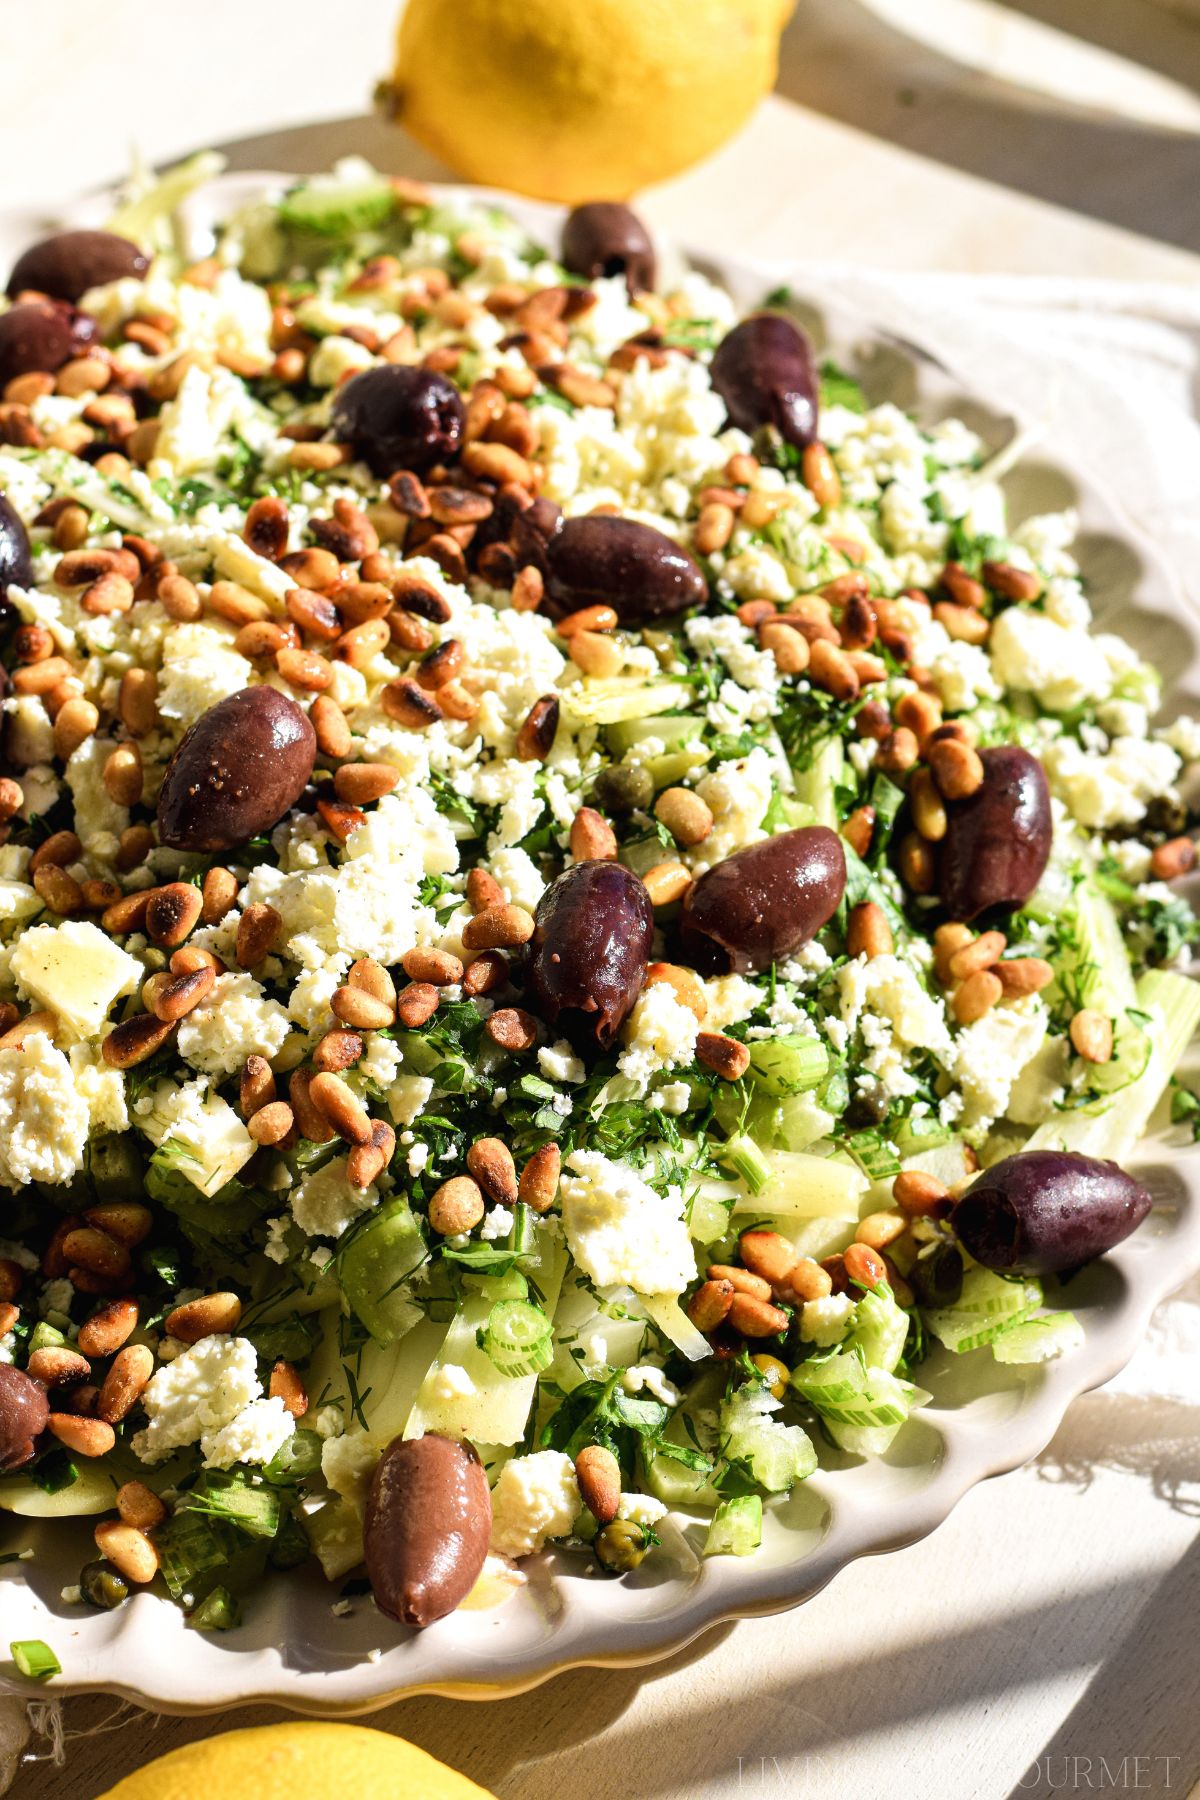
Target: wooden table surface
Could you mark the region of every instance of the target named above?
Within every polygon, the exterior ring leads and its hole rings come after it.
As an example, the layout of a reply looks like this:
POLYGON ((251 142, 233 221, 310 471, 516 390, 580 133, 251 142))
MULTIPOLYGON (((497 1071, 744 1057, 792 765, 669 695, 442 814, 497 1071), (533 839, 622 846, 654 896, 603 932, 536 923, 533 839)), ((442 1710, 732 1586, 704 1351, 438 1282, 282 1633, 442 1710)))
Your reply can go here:
MULTIPOLYGON (((483 1706, 426 1698, 392 1707, 372 1722, 409 1737, 511 1800, 715 1800, 804 1794, 818 1800, 919 1792, 925 1800, 985 1800, 1102 1786, 1184 1795, 1200 1773, 1193 1644, 1200 1589, 1200 1428, 1192 1408, 1154 1409, 1118 1393, 1080 1400, 1037 1465, 976 1489, 934 1537, 905 1551, 854 1566, 796 1614, 718 1629, 669 1661, 639 1672, 574 1671, 521 1698, 483 1706)), ((1027 94, 908 39, 851 0, 802 0, 785 42, 780 88, 738 139, 703 167, 649 195, 644 211, 676 236, 785 260, 855 261, 880 268, 1081 274, 1191 282, 1200 274, 1196 138, 1093 106, 1027 94)), ((83 10, 0 0, 10 71, 3 124, 6 203, 43 204, 121 172, 131 137, 152 161, 210 142, 229 142, 235 166, 313 167, 352 147, 412 174, 440 173, 415 147, 361 116, 374 78, 386 66, 391 6, 384 0, 292 0, 287 10, 208 0, 199 42, 187 44, 173 10, 129 0, 83 10)), ((29 1765, 13 1790, 24 1800, 89 1800, 154 1754, 214 1729, 286 1716, 262 1706, 220 1719, 111 1718, 115 1703, 96 1697, 66 1704, 67 1765, 29 1765)), ((1148 70, 1180 84, 1180 109, 1200 69, 1200 22, 1154 0, 1032 0, 1021 12, 1061 26, 1083 21, 1101 49, 1134 49, 1148 70)), ((1009 29, 989 0, 948 0, 963 7, 964 46, 1002 45, 977 28, 1009 29)), ((1048 39, 1038 78, 1054 70, 1054 42, 1048 39)))

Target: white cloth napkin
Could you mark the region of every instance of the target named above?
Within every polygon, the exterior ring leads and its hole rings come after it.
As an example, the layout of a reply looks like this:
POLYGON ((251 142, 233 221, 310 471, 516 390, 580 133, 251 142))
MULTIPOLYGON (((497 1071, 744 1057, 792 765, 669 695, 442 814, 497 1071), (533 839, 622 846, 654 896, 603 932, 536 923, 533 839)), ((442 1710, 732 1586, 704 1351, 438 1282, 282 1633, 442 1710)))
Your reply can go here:
MULTIPOLYGON (((884 329, 936 347, 939 358, 962 378, 965 388, 1004 398, 1019 414, 1045 418, 1055 439, 1104 481, 1129 515, 1165 547, 1189 596, 1200 606, 1200 290, 1180 286, 937 274, 894 276, 825 268, 820 280, 844 285, 884 329)), ((1146 1339, 1126 1369, 1104 1388, 1104 1418, 1083 1435, 1069 1434, 1074 1457, 1140 1471, 1170 1483, 1172 1444, 1196 1429, 1195 1370, 1200 1352, 1200 1281, 1199 1275, 1158 1310, 1146 1339)), ((23 1754, 62 1760, 74 1737, 56 1705, 0 1698, 0 1796, 10 1789, 23 1754)))

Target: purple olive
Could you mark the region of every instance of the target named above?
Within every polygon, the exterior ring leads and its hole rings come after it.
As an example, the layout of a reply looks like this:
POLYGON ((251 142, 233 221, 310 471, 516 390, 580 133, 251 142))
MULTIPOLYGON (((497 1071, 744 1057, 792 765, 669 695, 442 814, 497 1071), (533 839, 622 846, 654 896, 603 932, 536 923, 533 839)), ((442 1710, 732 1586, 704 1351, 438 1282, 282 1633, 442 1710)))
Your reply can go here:
POLYGON ((418 1438, 393 1440, 384 1452, 373 1477, 365 1509, 364 1548, 366 1566, 376 1604, 385 1615, 409 1626, 424 1627, 447 1615, 461 1603, 477 1580, 487 1554, 492 1522, 491 1498, 484 1468, 471 1445, 434 1433, 418 1438))
POLYGON ((585 861, 571 866, 550 885, 537 906, 528 975, 530 987, 546 1022, 556 1028, 563 1013, 570 1015, 569 1022, 594 1028, 594 1038, 603 1048, 611 1044, 640 993, 653 939, 653 906, 642 880, 618 863, 610 861, 585 861))
POLYGON ((712 385, 724 400, 731 424, 751 434, 766 426, 773 426, 787 443, 802 449, 817 437, 819 398, 818 378, 812 346, 806 335, 789 320, 778 314, 763 313, 749 316, 725 336, 714 354, 710 370, 712 385))
POLYGON ((97 339, 98 327, 95 320, 59 302, 25 302, 11 308, 0 316, 0 390, 16 377, 33 372, 56 373, 65 363, 86 352, 97 339))
POLYGON ((32 585, 33 573, 30 544, 24 524, 7 498, 0 494, 0 625, 10 622, 15 615, 15 610, 8 600, 9 583, 26 588, 32 585))
POLYGON ((562 232, 561 257, 563 265, 570 272, 589 280, 624 274, 630 294, 655 288, 656 260, 652 242, 641 220, 630 208, 620 203, 594 202, 575 207, 568 216, 562 232))
POLYGON ((622 624, 665 618, 704 603, 709 595, 704 574, 689 552, 652 527, 630 519, 594 513, 565 520, 546 546, 548 614, 557 618, 589 604, 604 603, 614 607, 622 624))
POLYGON ((45 1388, 31 1377, 10 1364, 0 1362, 0 1471, 12 1471, 29 1462, 34 1455, 36 1440, 46 1428, 49 1415, 49 1407, 45 1388))
POLYGON ((16 261, 6 289, 10 299, 23 291, 35 291, 55 299, 76 302, 89 290, 124 277, 143 277, 151 261, 136 243, 104 230, 76 230, 57 233, 28 248, 16 261))
POLYGON ((841 901, 846 881, 846 864, 840 837, 826 827, 804 827, 773 836, 734 853, 702 875, 684 899, 681 932, 685 953, 702 967, 739 972, 761 969, 790 956, 807 944, 833 915, 841 901))
POLYGON ((998 746, 982 750, 984 781, 974 794, 947 807, 948 823, 938 859, 938 892, 951 919, 967 922, 991 907, 1021 907, 1035 890, 1045 869, 1052 844, 1053 830, 1048 783, 1040 761, 1018 746, 998 746))
POLYGON ((465 423, 465 407, 457 389, 442 374, 419 366, 380 363, 352 377, 339 389, 333 406, 332 425, 336 437, 349 443, 376 475, 385 478, 403 468, 422 473, 436 463, 451 460, 457 452, 465 423))
POLYGON ((168 766, 159 795, 157 813, 159 841, 179 850, 221 852, 271 830, 296 802, 311 777, 316 755, 316 733, 306 714, 294 702, 272 687, 261 685, 240 690, 208 710, 185 734, 168 766))
POLYGON ((1004 1275, 1038 1276, 1074 1268, 1105 1253, 1132 1233, 1150 1211, 1151 1197, 1145 1187, 1112 1162, 1060 1151, 1040 1150, 1013 1154, 979 1175, 958 1201, 951 1216, 951 1225, 964 1248, 982 1265, 1004 1275))

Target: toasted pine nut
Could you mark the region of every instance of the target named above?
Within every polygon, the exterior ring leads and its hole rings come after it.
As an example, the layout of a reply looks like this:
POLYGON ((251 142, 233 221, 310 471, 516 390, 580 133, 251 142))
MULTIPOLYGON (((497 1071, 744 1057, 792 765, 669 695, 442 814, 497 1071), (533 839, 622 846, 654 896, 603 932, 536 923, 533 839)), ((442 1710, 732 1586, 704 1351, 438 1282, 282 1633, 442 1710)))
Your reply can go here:
POLYGON ((281 1359, 274 1364, 269 1381, 269 1396, 282 1399, 286 1410, 295 1418, 300 1419, 307 1412, 309 1404, 308 1395, 302 1378, 291 1363, 281 1359))
POLYGON ((155 943, 167 948, 176 948, 184 942, 199 921, 202 905, 202 897, 199 889, 188 883, 172 882, 152 891, 148 898, 145 916, 145 931, 155 943))
POLYGON ((570 834, 570 851, 576 861, 603 860, 615 860, 618 848, 615 833, 606 819, 592 807, 581 807, 572 824, 570 834))
POLYGON ((936 928, 933 938, 935 957, 935 970, 941 982, 948 984, 951 979, 950 960, 956 952, 973 941, 973 935, 967 925, 953 920, 936 928))
POLYGON ((875 808, 868 806, 862 806, 853 811, 842 826, 841 834, 860 858, 865 858, 870 850, 875 821, 875 808))
POLYGON ((692 884, 691 872, 682 864, 677 862, 667 862, 653 866, 643 877, 643 883, 654 907, 667 906, 683 898, 692 884))
POLYGON ((33 876, 32 885, 51 911, 62 917, 70 917, 82 910, 84 902, 81 886, 64 870, 52 864, 37 871, 33 876))
POLYGON ((727 1319, 734 1330, 747 1337, 757 1338, 775 1335, 787 1328, 789 1315, 769 1302, 747 1294, 735 1292, 727 1319))
POLYGON ((142 1533, 151 1530, 167 1518, 167 1509, 156 1493, 138 1479, 125 1482, 117 1491, 115 1501, 121 1520, 142 1533))
POLYGON ((963 1025, 971 1024, 984 1016, 1002 998, 1003 990, 1000 980, 990 969, 975 971, 965 979, 954 994, 951 1004, 956 1020, 963 1025))
POLYGON ((790 1284, 791 1273, 797 1261, 796 1253, 793 1247, 781 1234, 771 1230, 752 1229, 742 1233, 739 1239, 739 1253, 746 1268, 767 1282, 773 1289, 786 1292, 790 1284))
POLYGON ((945 837, 948 826, 948 817, 943 799, 936 786, 929 770, 921 768, 914 771, 908 790, 913 819, 919 833, 927 842, 939 842, 945 837))
POLYGON ((993 968, 1006 948, 1006 939, 1003 933, 993 930, 983 933, 952 952, 948 957, 948 970, 952 979, 961 981, 977 971, 993 968))
POLYGON ((80 1328, 77 1341, 83 1356, 100 1357, 112 1355, 123 1346, 138 1323, 138 1303, 129 1297, 106 1301, 80 1328))
POLYGON ((489 1039, 503 1049, 514 1054, 520 1054, 532 1048, 537 1041, 537 1022, 528 1012, 516 1007, 498 1008, 489 1016, 484 1029, 489 1039))
POLYGON ((828 1272, 812 1258, 800 1257, 789 1273, 789 1282, 792 1293, 799 1302, 828 1297, 832 1290, 832 1281, 828 1272))
POLYGON ((518 571, 514 579, 511 592, 513 610, 518 611, 532 611, 537 609, 544 596, 544 583, 542 575, 534 564, 527 564, 518 571))
POLYGON ((275 1100, 256 1110, 247 1122, 248 1133, 258 1145, 271 1146, 282 1142, 293 1129, 294 1117, 290 1106, 286 1101, 275 1100))
POLYGON ((892 1190, 893 1198, 901 1212, 911 1218, 942 1215, 950 1206, 950 1195, 944 1184, 934 1176, 919 1170, 905 1170, 894 1178, 892 1190))
POLYGON ((235 1331, 241 1317, 242 1305, 237 1294, 226 1291, 219 1291, 187 1302, 170 1312, 164 1322, 164 1329, 170 1335, 190 1345, 210 1336, 230 1334, 235 1331))
POLYGON ((750 1051, 746 1045, 721 1033, 702 1032, 697 1035, 695 1052, 697 1060, 724 1080, 733 1081, 739 1080, 746 1072, 750 1063, 750 1051))
POLYGON ((505 1143, 497 1137, 477 1139, 469 1148, 466 1159, 468 1171, 490 1200, 511 1207, 518 1199, 518 1183, 513 1156, 505 1143))
POLYGON ((912 831, 902 839, 897 850, 897 867, 901 878, 912 891, 920 896, 933 892, 936 871, 931 847, 916 833, 912 831))
POLYGON ((893 935, 886 914, 876 902, 867 901, 850 910, 847 927, 847 953, 851 958, 864 957, 870 960, 876 957, 890 955, 894 947, 893 935))
POLYGON ((213 866, 206 873, 203 880, 201 920, 206 925, 219 924, 235 906, 238 890, 237 879, 229 869, 219 866, 213 866))
POLYGON ((373 803, 392 791, 400 780, 400 770, 393 765, 381 763, 346 763, 335 772, 334 790, 340 800, 359 807, 373 803))
POLYGON ((401 960, 401 965, 410 979, 440 987, 460 983, 463 976, 463 965, 459 958, 447 952, 431 948, 418 946, 405 953, 401 960))
POLYGON ((482 1220, 485 1210, 483 1195, 477 1183, 469 1177, 457 1176, 443 1183, 430 1198, 428 1210, 429 1225, 434 1232, 441 1236, 452 1236, 471 1231, 482 1220))
POLYGON ((856 1240, 874 1250, 882 1252, 908 1229, 908 1219, 901 1211, 881 1210, 870 1214, 860 1221, 855 1234, 856 1240))
POLYGON ((289 1082, 289 1098, 300 1134, 306 1140, 316 1143, 330 1142, 337 1135, 328 1121, 310 1096, 310 1086, 314 1076, 311 1071, 301 1068, 292 1072, 289 1082))
POLYGON ((985 560, 982 565, 982 575, 987 587, 1003 598, 1019 602, 1030 602, 1039 598, 1043 590, 1042 578, 1034 571, 1024 569, 1007 562, 985 560))
POLYGON ((55 1438, 76 1454, 90 1458, 103 1456, 113 1449, 116 1439, 112 1425, 100 1419, 52 1412, 47 1421, 47 1427, 55 1438))
POLYGON ((347 974, 347 983, 386 1004, 394 1004, 396 993, 395 985, 385 967, 373 957, 360 957, 351 966, 347 974))
POLYGON ((1050 964, 1043 959, 1035 957, 1022 957, 1000 962, 993 965, 993 971, 1001 981, 1006 995, 1020 995, 1040 991, 1054 980, 1054 972, 1050 964))
POLYGON ((317 801, 317 812, 327 828, 340 842, 345 843, 352 834, 366 823, 366 814, 360 809, 340 801, 323 799, 317 801))
POLYGON ((491 906, 474 916, 464 928, 462 935, 463 946, 470 951, 515 947, 531 940, 534 929, 534 917, 522 907, 507 903, 491 906))
POLYGON ((856 1239, 843 1253, 845 1271, 850 1280, 871 1290, 881 1284, 886 1278, 886 1269, 879 1255, 865 1243, 856 1239))
POLYGON ((561 707, 557 695, 546 695, 536 700, 516 734, 514 753, 517 759, 523 761, 546 761, 557 735, 561 707))
POLYGON ((805 446, 802 454, 801 471, 803 481, 822 510, 827 511, 839 507, 842 497, 841 482, 833 460, 824 444, 815 441, 805 446))
POLYGON ((809 642, 802 632, 772 616, 759 626, 758 635, 761 648, 771 654, 781 674, 787 676, 802 674, 809 668, 811 657, 809 642))
POLYGON ((981 583, 974 579, 962 565, 956 562, 948 562, 942 570, 940 580, 941 585, 952 601, 961 606, 978 609, 986 603, 987 594, 981 583))
POLYGON ((47 1386, 56 1386, 88 1379, 91 1373, 91 1368, 87 1358, 64 1346, 47 1346, 33 1352, 28 1359, 25 1371, 34 1379, 47 1386))
POLYGON ((736 520, 733 508, 720 502, 711 502, 701 508, 694 530, 694 540, 697 551, 703 556, 710 556, 726 547, 732 535, 736 520))
POLYGON ((405 677, 386 685, 381 691, 379 698, 385 712, 393 720, 409 729, 424 729, 437 722, 442 716, 442 710, 436 698, 422 690, 414 680, 405 677))
POLYGON ((102 775, 103 783, 110 798, 118 805, 132 807, 141 800, 144 780, 141 755, 135 742, 116 746, 106 760, 102 775))
POLYGON ((883 772, 891 776, 902 775, 912 769, 918 760, 919 748, 915 734, 907 727, 900 726, 887 732, 879 741, 879 747, 876 758, 876 766, 883 772))
POLYGON ((282 919, 277 910, 265 903, 253 903, 245 909, 238 923, 236 938, 236 959, 241 968, 250 969, 259 965, 274 948, 282 928, 282 919))
POLYGON ((116 1424, 126 1417, 149 1382, 154 1369, 154 1355, 146 1345, 128 1344, 115 1356, 102 1385, 97 1405, 97 1416, 109 1424, 116 1424))
POLYGON ((351 1185, 361 1190, 368 1188, 388 1165, 395 1150, 395 1131, 385 1122, 376 1120, 372 1122, 370 1143, 352 1146, 347 1158, 347 1177, 351 1185))
POLYGON ((518 1187, 518 1199, 537 1214, 544 1214, 552 1205, 557 1193, 561 1170, 561 1153, 556 1143, 547 1143, 539 1148, 527 1161, 521 1175, 518 1187))
POLYGON ((207 996, 213 988, 216 978, 212 968, 203 967, 192 971, 169 976, 157 993, 151 1009, 157 1018, 173 1024, 195 1009, 207 996))
POLYGON ((338 1073, 354 1065, 363 1055, 365 1046, 362 1037, 352 1030, 339 1030, 335 1029, 325 1033, 313 1050, 313 1067, 318 1071, 338 1073))
POLYGON ((40 1011, 28 1015, 11 1026, 0 1035, 0 1048, 7 1049, 22 1048, 29 1037, 39 1033, 54 1037, 57 1029, 57 1016, 49 1011, 40 1011))
POLYGON ((119 1520, 101 1520, 94 1528, 94 1540, 101 1553, 125 1579, 137 1585, 144 1585, 153 1581, 158 1571, 159 1563, 158 1552, 145 1533, 119 1520))
POLYGON ((428 982, 410 982, 397 996, 396 1015, 400 1023, 409 1029, 420 1029, 436 1012, 441 996, 438 988, 428 982))
POLYGON ((313 1104, 333 1127, 336 1133, 351 1144, 366 1144, 371 1142, 371 1122, 365 1108, 341 1078, 331 1073, 322 1072, 313 1075, 308 1085, 308 1094, 313 1104))
POLYGON ((1084 1008, 1076 1012, 1070 1021, 1069 1034, 1072 1045, 1080 1057, 1093 1064, 1107 1063, 1112 1057, 1114 1041, 1113 1020, 1094 1008, 1084 1008))
POLYGON ((611 638, 595 631, 581 630, 572 634, 568 643, 569 656, 585 674, 601 679, 610 679, 618 675, 625 663, 625 653, 620 644, 611 638))
POLYGON ((935 696, 920 689, 913 689, 900 696, 895 702, 892 710, 895 723, 910 730, 916 738, 919 747, 924 753, 932 733, 938 729, 942 722, 942 709, 940 701, 935 696))
POLYGON ((687 1306, 688 1316, 697 1329, 706 1334, 715 1330, 723 1323, 729 1312, 735 1292, 732 1282, 727 1279, 713 1279, 709 1276, 692 1295, 687 1306))
POLYGON ((985 643, 990 634, 990 622, 984 615, 973 608, 948 602, 938 602, 933 608, 933 617, 953 639, 978 645, 985 643))
POLYGON ((356 1031, 385 1029, 394 1023, 396 1018, 396 1006, 380 1000, 359 988, 346 984, 335 991, 330 1001, 331 1010, 336 1018, 356 1031))
POLYGON ((77 696, 66 700, 59 710, 54 722, 53 734, 55 753, 63 761, 68 760, 75 750, 97 731, 99 723, 99 712, 93 703, 81 697, 77 696))
POLYGON ((319 747, 323 754, 339 760, 350 754, 352 741, 350 727, 340 706, 326 694, 319 694, 313 702, 310 715, 316 734, 319 747))
POLYGON ((931 744, 928 751, 929 767, 939 791, 945 799, 952 801, 968 798, 982 786, 984 777, 982 759, 974 748, 952 738, 931 744))
POLYGON ((709 1279, 729 1281, 737 1293, 766 1300, 771 1298, 771 1285, 765 1278, 737 1265, 714 1264, 709 1265, 707 1272, 709 1279))
POLYGON ((1156 847, 1151 854, 1150 872, 1157 881, 1173 881, 1193 870, 1197 859, 1196 845, 1189 837, 1181 836, 1169 840, 1156 847))
POLYGON ((507 904, 505 894, 500 884, 490 872, 477 866, 468 873, 466 883, 466 895, 473 912, 478 914, 507 904))
POLYGON ((809 676, 814 685, 829 693, 839 701, 848 702, 856 698, 859 691, 859 680, 844 652, 821 638, 810 645, 809 676))
POLYGON ((244 1119, 248 1120, 275 1100, 277 1092, 275 1078, 268 1062, 260 1054, 251 1054, 246 1059, 240 1076, 239 1105, 244 1119))
POLYGON ((85 1215, 89 1223, 106 1232, 108 1236, 129 1248, 137 1247, 149 1235, 153 1221, 150 1209, 139 1202, 124 1201, 105 1203, 88 1209, 85 1215))

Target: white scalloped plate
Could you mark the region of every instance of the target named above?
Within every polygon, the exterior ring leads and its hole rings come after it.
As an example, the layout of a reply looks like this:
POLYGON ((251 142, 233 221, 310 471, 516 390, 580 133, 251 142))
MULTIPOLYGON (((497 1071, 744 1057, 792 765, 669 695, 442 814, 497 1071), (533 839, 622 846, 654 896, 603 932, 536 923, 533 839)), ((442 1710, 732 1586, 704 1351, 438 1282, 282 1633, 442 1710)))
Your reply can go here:
MULTIPOLYGON (((1084 1324, 1086 1344, 1068 1359, 1037 1368, 1003 1369, 984 1351, 958 1359, 937 1351, 921 1370, 934 1399, 902 1431, 888 1456, 869 1464, 823 1452, 821 1469, 771 1518, 756 1558, 701 1560, 704 1525, 675 1515, 663 1525, 664 1550, 620 1583, 595 1577, 583 1559, 557 1553, 530 1567, 528 1585, 495 1612, 456 1614, 422 1633, 407 1633, 385 1621, 365 1598, 339 1619, 329 1609, 337 1593, 311 1572, 272 1580, 250 1600, 245 1625, 227 1636, 195 1633, 168 1601, 143 1592, 115 1613, 86 1613, 58 1598, 90 1552, 90 1522, 18 1534, 38 1549, 34 1562, 0 1569, 2 1639, 46 1638, 59 1654, 64 1673, 39 1694, 102 1689, 178 1714, 270 1700, 316 1715, 347 1717, 422 1691, 479 1699, 512 1695, 574 1665, 635 1666, 666 1656, 718 1621, 791 1609, 816 1592, 852 1559, 901 1547, 930 1533, 975 1482, 1017 1467, 1045 1447, 1073 1398, 1114 1376, 1134 1351, 1154 1306, 1200 1268, 1200 1152, 1146 1144, 1137 1167, 1156 1197, 1153 1214, 1135 1236, 1071 1283, 1069 1302, 1084 1324)), ((1081 517, 1081 556, 1097 612, 1173 677, 1169 710, 1196 709, 1200 679, 1200 638, 1173 576, 1158 553, 1084 471, 1048 456, 1023 463, 1007 481, 1014 517, 1076 505, 1081 517)), ((821 345, 861 375, 873 400, 894 399, 926 416, 963 415, 999 448, 1019 422, 972 384, 965 388, 932 353, 877 331, 843 293, 816 293, 801 271, 757 268, 706 254, 694 259, 727 284, 743 306, 754 305, 786 273, 806 298, 803 317, 821 345)), ((211 219, 282 177, 242 174, 220 178, 189 210, 198 252, 211 219)), ((475 190, 516 213, 537 238, 556 243, 560 210, 475 190)), ((8 263, 42 222, 0 216, 0 263, 8 263)), ((70 210, 71 223, 99 223, 107 205, 95 198, 70 210)))

